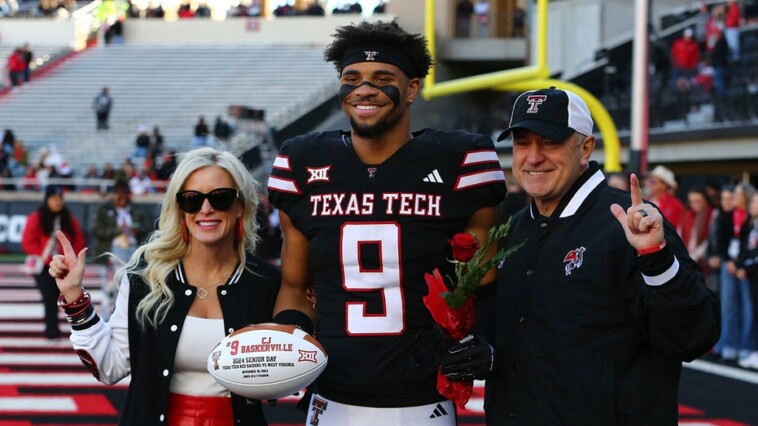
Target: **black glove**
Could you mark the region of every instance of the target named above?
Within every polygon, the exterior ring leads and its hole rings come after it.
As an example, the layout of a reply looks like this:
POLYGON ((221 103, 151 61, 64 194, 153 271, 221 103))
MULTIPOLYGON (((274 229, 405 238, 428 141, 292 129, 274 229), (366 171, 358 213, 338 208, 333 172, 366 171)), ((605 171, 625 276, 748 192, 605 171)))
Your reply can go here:
POLYGON ((494 361, 494 349, 488 343, 483 336, 469 334, 463 338, 454 342, 447 347, 446 351, 441 360, 442 374, 452 381, 479 380, 485 379, 490 373, 493 367, 494 361))

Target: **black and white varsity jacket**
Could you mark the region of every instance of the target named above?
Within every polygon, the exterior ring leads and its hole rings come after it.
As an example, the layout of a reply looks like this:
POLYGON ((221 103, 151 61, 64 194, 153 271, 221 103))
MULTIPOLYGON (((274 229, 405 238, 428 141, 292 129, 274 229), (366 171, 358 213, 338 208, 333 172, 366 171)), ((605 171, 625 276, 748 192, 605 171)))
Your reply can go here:
MULTIPOLYGON (((75 350, 84 364, 99 381, 105 384, 114 384, 131 373, 131 380, 118 425, 164 425, 167 420, 169 385, 172 377, 175 353, 185 318, 198 290, 186 282, 181 264, 168 276, 168 284, 174 296, 174 303, 165 320, 155 329, 151 327, 144 329, 138 324, 135 313, 138 304, 149 292, 144 282, 137 276, 125 276, 121 283, 114 313, 108 323, 97 318, 72 330, 71 339, 75 350)), ((280 272, 276 267, 254 257, 248 257, 246 268, 241 264, 226 284, 216 288, 224 318, 225 335, 253 323, 270 322, 280 281, 280 272)), ((266 424, 260 401, 251 401, 232 393, 232 402, 235 424, 262 426, 266 424)))

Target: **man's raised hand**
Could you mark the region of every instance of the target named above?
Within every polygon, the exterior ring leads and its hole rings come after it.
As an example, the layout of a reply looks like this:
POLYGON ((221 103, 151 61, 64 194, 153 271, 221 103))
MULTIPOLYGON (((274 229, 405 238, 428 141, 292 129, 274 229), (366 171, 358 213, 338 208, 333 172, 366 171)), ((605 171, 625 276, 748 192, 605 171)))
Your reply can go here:
POLYGON ((631 206, 625 211, 619 204, 613 204, 610 208, 612 213, 623 228, 628 241, 635 249, 640 250, 658 246, 664 241, 663 218, 659 210, 650 204, 644 203, 640 186, 639 180, 635 174, 631 174, 630 180, 631 206))

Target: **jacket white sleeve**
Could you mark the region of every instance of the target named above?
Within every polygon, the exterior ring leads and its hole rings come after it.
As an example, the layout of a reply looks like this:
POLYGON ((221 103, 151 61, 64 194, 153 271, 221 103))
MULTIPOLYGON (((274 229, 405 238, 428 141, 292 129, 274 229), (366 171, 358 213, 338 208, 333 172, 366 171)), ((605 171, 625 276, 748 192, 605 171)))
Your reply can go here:
POLYGON ((110 385, 116 383, 130 374, 130 358, 128 324, 128 307, 130 286, 127 275, 123 275, 120 286, 115 308, 109 322, 101 320, 92 326, 83 330, 72 330, 70 339, 74 348, 82 361, 91 371, 100 382, 110 385))

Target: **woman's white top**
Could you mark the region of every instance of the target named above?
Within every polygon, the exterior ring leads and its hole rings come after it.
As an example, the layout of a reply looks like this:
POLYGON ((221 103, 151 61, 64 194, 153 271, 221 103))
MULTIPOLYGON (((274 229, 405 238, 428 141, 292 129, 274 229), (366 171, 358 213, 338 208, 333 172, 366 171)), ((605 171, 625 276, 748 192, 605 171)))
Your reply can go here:
POLYGON ((218 383, 207 371, 207 360, 210 353, 225 336, 223 319, 209 319, 186 316, 177 347, 174 363, 174 372, 170 385, 170 392, 193 396, 231 397, 229 391, 218 383))

